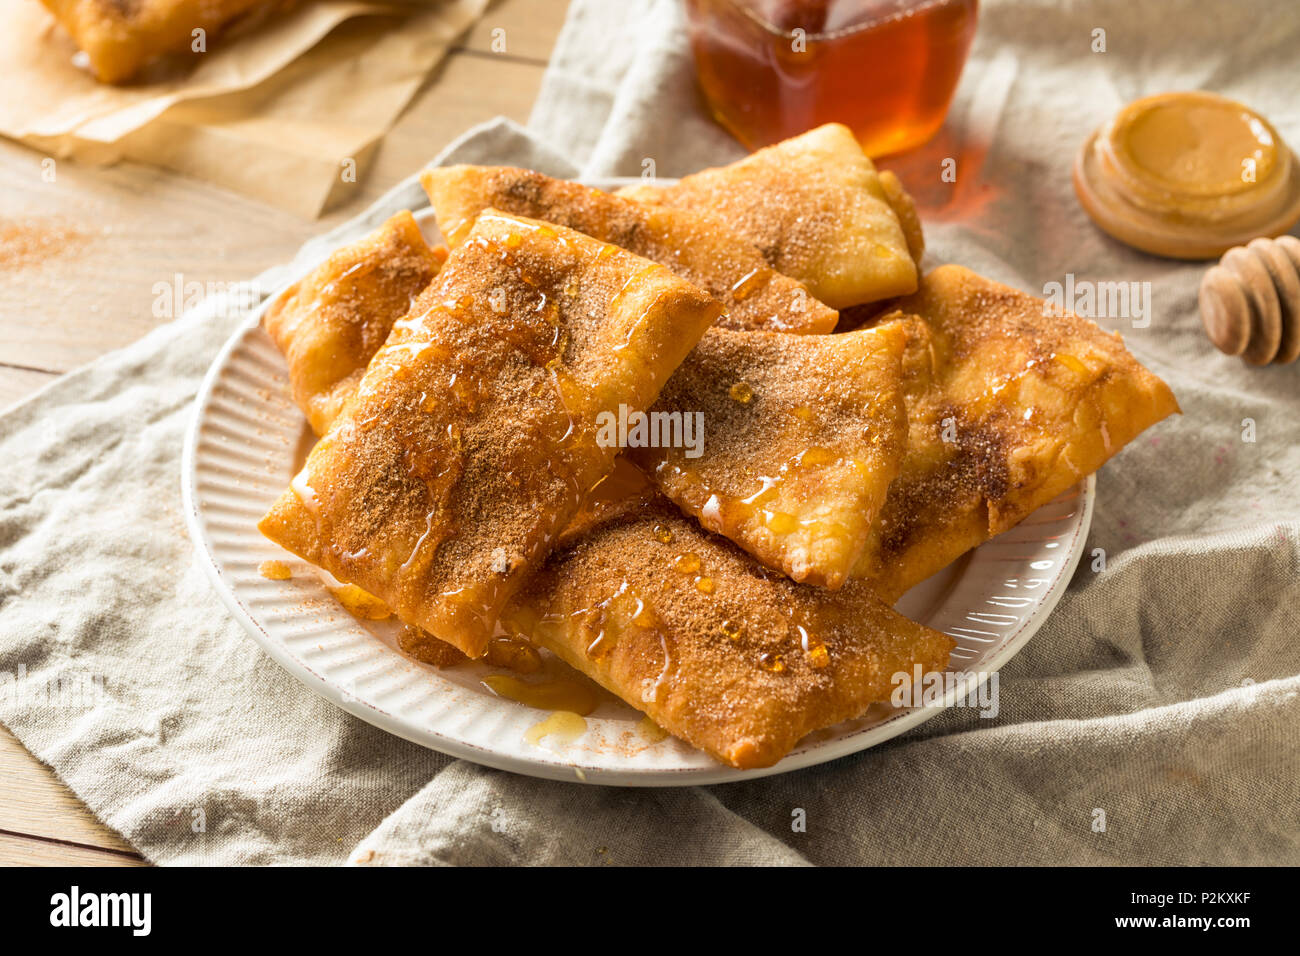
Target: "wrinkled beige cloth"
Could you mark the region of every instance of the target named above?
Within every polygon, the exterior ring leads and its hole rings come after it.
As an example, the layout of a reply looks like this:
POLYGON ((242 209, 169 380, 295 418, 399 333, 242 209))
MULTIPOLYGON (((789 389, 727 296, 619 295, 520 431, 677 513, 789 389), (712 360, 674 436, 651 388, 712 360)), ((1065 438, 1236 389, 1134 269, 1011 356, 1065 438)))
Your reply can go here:
MULTIPOLYGON (((873 750, 797 773, 715 788, 639 791, 546 782, 452 760, 381 732, 327 705, 275 666, 226 614, 195 562, 179 511, 180 444, 199 378, 236 322, 210 302, 129 348, 68 376, 0 419, 0 696, 0 718, 105 820, 160 863, 550 863, 607 864, 1300 863, 1300 646, 1293 623, 1300 608, 1300 367, 1250 369, 1210 348, 1197 321, 1196 288, 1203 267, 1148 258, 1101 237, 1073 200, 1068 167, 1087 132, 1133 96, 1177 88, 1211 88, 1251 103, 1300 144, 1293 58, 1300 36, 1300 7, 1281 1, 1245 13, 1237 4, 1019 1, 984 4, 979 35, 948 123, 933 143, 893 163, 923 208, 933 261, 956 261, 1033 292, 1064 278, 1151 281, 1153 317, 1145 330, 1114 319, 1135 353, 1174 387, 1186 414, 1152 429, 1101 471, 1090 547, 1106 550, 1105 572, 1082 565, 1055 614, 1001 675, 999 717, 956 708, 873 750), (71 701, 14 693, 61 676, 103 681, 71 701), (1107 53, 1090 52, 1092 29, 1107 30, 1107 53), (958 182, 942 182, 940 165, 957 158, 958 182), (1255 442, 1243 441, 1243 419, 1255 422, 1255 442)), ((739 156, 741 150, 704 117, 695 99, 679 6, 659 0, 632 14, 624 3, 578 0, 566 24, 528 133, 501 121, 470 133, 443 161, 517 163, 559 174, 638 174, 648 156, 665 176, 739 156)), ((361 219, 303 249, 306 258, 374 226, 394 208, 424 201, 408 182, 361 219)))

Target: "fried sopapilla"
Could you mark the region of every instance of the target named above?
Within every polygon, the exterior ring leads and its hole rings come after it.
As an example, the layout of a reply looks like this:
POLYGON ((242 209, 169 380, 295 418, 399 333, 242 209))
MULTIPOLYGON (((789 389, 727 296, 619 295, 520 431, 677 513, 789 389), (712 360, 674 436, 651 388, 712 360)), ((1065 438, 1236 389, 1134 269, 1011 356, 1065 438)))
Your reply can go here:
POLYGON ((323 435, 357 387, 369 361, 384 343, 394 323, 408 313, 415 298, 434 280, 446 253, 429 247, 411 213, 403 209, 366 237, 336 251, 321 265, 282 293, 265 313, 262 324, 287 360, 293 397, 318 435, 323 435))
MULTIPOLYGON (((918 272, 903 227, 871 160, 864 154, 850 130, 839 124, 829 124, 757 151, 732 165, 702 170, 666 187, 637 186, 622 193, 650 206, 663 205, 713 213, 758 247, 769 264, 780 273, 802 281, 819 300, 837 309, 911 293, 916 289, 918 272)), ((913 247, 919 242, 919 227, 912 239, 913 247)))
POLYGON ((308 458, 305 466, 258 526, 269 538, 334 575, 380 598, 404 623, 416 625, 476 658, 484 653, 501 607, 546 554, 592 487, 610 471, 617 449, 599 444, 596 433, 600 413, 647 409, 671 373, 721 312, 716 302, 662 266, 569 229, 487 211, 372 360, 354 396, 308 458))
POLYGON ((448 242, 454 249, 482 209, 492 207, 517 215, 560 224, 666 265, 722 302, 726 311, 719 324, 728 328, 781 330, 805 333, 826 333, 834 329, 838 314, 814 296, 804 285, 769 266, 754 244, 731 230, 728 223, 697 209, 647 206, 577 183, 550 178, 534 171, 509 167, 455 166, 427 170, 420 177, 448 242))
POLYGON ((903 325, 909 334, 903 362, 904 390, 909 419, 908 449, 867 548, 854 573, 873 582, 890 602, 970 549, 1013 526, 1098 468, 1142 431, 1180 409, 1169 387, 1129 354, 1119 337, 1074 314, 1049 314, 1042 300, 949 264, 926 275, 917 294, 900 300, 878 326, 903 325))
POLYGON ((212 37, 236 21, 256 14, 271 13, 291 5, 292 0, 112 0, 41 0, 84 53, 96 78, 105 83, 118 83, 128 80, 153 61, 166 54, 191 50, 196 29, 212 37))
POLYGON ((765 568, 727 540, 709 534, 655 491, 647 491, 590 509, 587 521, 576 523, 503 617, 505 628, 548 649, 647 715, 659 726, 738 769, 765 767, 780 761, 807 733, 861 715, 872 703, 889 699, 899 676, 944 669, 954 642, 945 635, 904 618, 881 602, 865 582, 850 582, 836 592, 799 584, 765 568))
POLYGON ((904 455, 908 415, 902 398, 900 360, 907 335, 895 325, 832 336, 710 330, 669 381, 652 410, 650 418, 698 415, 707 430, 698 449, 671 442, 628 450, 627 455, 653 477, 660 490, 707 529, 725 535, 766 564, 798 581, 839 589, 861 555, 904 455))

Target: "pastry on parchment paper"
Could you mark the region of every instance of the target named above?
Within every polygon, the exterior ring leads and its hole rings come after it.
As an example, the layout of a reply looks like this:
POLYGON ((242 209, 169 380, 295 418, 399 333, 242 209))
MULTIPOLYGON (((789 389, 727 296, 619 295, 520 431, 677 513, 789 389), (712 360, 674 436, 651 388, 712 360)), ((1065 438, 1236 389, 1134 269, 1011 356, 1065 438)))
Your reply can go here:
POLYGON ((164 54, 189 51, 195 41, 195 31, 203 30, 205 46, 221 31, 231 28, 236 22, 273 13, 292 4, 295 0, 41 0, 85 55, 94 74, 103 83, 120 83, 129 79, 164 54))

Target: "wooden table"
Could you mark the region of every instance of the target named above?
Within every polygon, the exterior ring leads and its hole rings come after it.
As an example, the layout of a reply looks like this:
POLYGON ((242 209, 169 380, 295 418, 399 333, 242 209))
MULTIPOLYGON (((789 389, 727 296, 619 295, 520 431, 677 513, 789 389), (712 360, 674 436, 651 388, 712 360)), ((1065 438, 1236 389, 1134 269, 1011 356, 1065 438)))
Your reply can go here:
MULTIPOLYGON (((61 162, 55 185, 41 180, 41 153, 0 139, 0 408, 7 407, 64 373, 142 336, 160 321, 151 317, 152 286, 160 274, 183 273, 188 280, 227 282, 250 278, 268 265, 287 260, 305 240, 358 213, 393 184, 413 172, 467 127, 501 114, 525 122, 563 19, 567 0, 497 0, 436 69, 386 139, 356 194, 315 222, 159 169, 135 164, 96 168, 61 162), (506 53, 492 53, 492 30, 506 30, 506 53)), ((143 865, 143 859, 116 834, 96 820, 80 800, 0 726, 0 865, 143 865)))

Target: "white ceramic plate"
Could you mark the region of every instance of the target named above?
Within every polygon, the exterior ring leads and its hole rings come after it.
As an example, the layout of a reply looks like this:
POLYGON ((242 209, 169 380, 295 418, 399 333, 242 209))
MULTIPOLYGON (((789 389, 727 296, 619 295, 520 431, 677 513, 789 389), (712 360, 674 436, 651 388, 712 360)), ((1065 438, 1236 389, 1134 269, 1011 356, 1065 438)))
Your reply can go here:
MULTIPOLYGON (((557 734, 532 745, 524 737, 548 714, 494 695, 480 680, 494 669, 476 662, 441 671, 412 660, 398 652, 393 624, 357 621, 337 604, 312 568, 265 539, 254 526, 291 479, 313 440, 304 418, 291 400, 285 362, 259 324, 260 310, 227 342, 202 384, 183 454, 183 487, 187 523, 206 570, 229 609, 272 658, 311 689, 356 716, 397 735, 448 754, 498 768, 546 778, 632 786, 698 785, 749 779, 810 766, 863 750, 921 723, 969 692, 965 683, 949 690, 940 704, 907 709, 879 705, 860 718, 811 735, 775 767, 752 771, 731 770, 673 737, 651 740, 639 726, 642 714, 610 696, 587 719, 587 732, 564 743, 557 734), (271 559, 285 560, 294 574, 289 581, 268 581, 257 572, 260 562, 271 559)), ((949 666, 954 673, 977 673, 980 680, 1006 663, 1038 629, 1059 600, 1081 556, 1091 519, 1095 484, 1091 476, 1004 535, 986 543, 903 597, 897 608, 908 617, 949 634, 958 642, 949 666)), ((430 239, 439 239, 430 209, 415 214, 430 239)))

